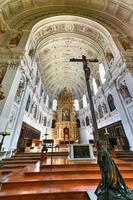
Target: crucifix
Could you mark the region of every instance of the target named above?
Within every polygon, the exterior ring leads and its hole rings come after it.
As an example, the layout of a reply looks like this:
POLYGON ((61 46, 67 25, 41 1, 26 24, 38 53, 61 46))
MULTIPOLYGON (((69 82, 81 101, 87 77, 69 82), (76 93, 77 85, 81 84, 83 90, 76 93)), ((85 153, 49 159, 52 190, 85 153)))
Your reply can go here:
POLYGON ((100 143, 99 138, 99 136, 97 122, 94 107, 91 91, 90 82, 89 83, 90 75, 90 69, 87 65, 87 61, 90 62, 98 62, 98 60, 96 59, 86 59, 86 56, 82 55, 82 59, 76 59, 74 58, 70 59, 70 62, 82 62, 83 64, 83 68, 85 73, 85 77, 87 86, 88 95, 90 103, 90 107, 92 118, 94 130, 94 137, 96 142, 98 155, 98 163, 100 167, 101 173, 101 180, 95 192, 95 193, 97 196, 98 197, 97 200, 106 200, 104 199, 116 200, 120 199, 127 200, 133 200, 133 193, 126 185, 119 171, 110 154, 100 143))
POLYGON ((78 59, 74 58, 70 59, 70 62, 81 62, 83 63, 83 67, 85 75, 86 82, 87 86, 87 90, 89 99, 90 105, 91 114, 93 123, 94 131, 94 137, 97 144, 99 142, 99 138, 98 129, 96 117, 95 112, 93 101, 91 92, 90 81, 89 83, 90 77, 90 69, 87 65, 87 61, 90 62, 98 62, 98 60, 96 59, 86 59, 86 56, 82 55, 82 59, 78 59))

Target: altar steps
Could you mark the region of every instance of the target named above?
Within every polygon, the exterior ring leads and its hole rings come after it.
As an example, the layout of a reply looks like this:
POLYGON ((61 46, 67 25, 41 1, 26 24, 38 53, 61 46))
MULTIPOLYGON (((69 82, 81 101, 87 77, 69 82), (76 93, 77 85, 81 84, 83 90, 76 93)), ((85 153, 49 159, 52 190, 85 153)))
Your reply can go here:
POLYGON ((128 162, 133 162, 133 152, 127 151, 116 151, 116 154, 117 158, 128 162))
POLYGON ((6 196, 2 197, 0 197, 0 200, 12 200, 10 199, 17 200, 89 200, 88 196, 86 192, 58 192, 52 193, 46 192, 48 193, 31 194, 27 194, 11 195, 10 194, 6 196))
POLYGON ((1 161, 0 174, 2 175, 6 175, 12 172, 17 169, 22 169, 28 165, 31 164, 33 164, 39 161, 40 159, 40 153, 36 154, 32 154, 32 155, 24 153, 18 154, 20 153, 15 153, 17 154, 12 156, 12 157, 8 159, 4 159, 1 161))
MULTIPOLYGON (((85 192, 94 192, 99 183, 101 177, 99 167, 97 164, 96 160, 90 161, 69 161, 67 156, 48 156, 47 160, 40 164, 40 161, 29 165, 28 160, 26 160, 28 164, 23 168, 17 169, 19 168, 13 169, 12 173, 11 173, 6 176, 1 176, 1 183, 0 200, 42 200, 73 200, 88 200, 87 193, 85 192), (50 161, 52 157, 52 162, 50 161)), ((133 189, 133 164, 125 162, 121 160, 115 160, 115 161, 123 176, 127 186, 133 189)), ((24 152, 21 157, 23 161, 23 158, 27 156, 34 159, 35 154, 27 155, 26 156, 24 152)))

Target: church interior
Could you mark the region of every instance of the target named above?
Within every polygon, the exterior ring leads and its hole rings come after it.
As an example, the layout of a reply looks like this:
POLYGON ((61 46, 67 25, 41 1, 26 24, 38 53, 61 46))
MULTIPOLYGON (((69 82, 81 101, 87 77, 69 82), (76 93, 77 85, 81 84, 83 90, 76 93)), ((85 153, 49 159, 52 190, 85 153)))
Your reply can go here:
POLYGON ((107 149, 106 156, 112 160, 106 165, 108 169, 112 162, 113 168, 117 164, 116 173, 120 170, 121 175, 119 179, 124 185, 126 191, 133 191, 133 0, 13 0, 0 0, 0 181, 0 200, 28 200, 32 199, 45 200, 115 200, 129 200, 133 199, 133 194, 117 197, 111 197, 102 198, 103 194, 99 193, 99 183, 102 179, 101 174, 106 168, 99 168, 100 163, 99 161, 101 153, 99 149, 102 147, 107 149))

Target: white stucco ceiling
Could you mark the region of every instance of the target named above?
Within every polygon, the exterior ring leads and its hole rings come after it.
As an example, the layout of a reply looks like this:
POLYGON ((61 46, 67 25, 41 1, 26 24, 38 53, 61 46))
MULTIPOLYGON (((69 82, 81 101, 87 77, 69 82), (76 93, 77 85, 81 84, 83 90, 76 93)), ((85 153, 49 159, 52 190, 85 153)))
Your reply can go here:
MULTIPOLYGON (((101 60, 102 49, 106 43, 106 38, 110 36, 108 32, 101 25, 90 20, 85 19, 80 17, 66 16, 56 16, 58 17, 53 17, 43 20, 33 27, 31 35, 30 40, 32 44, 36 50, 36 56, 38 60, 39 69, 40 69, 44 83, 45 88, 48 94, 52 98, 56 98, 65 86, 70 91, 74 98, 81 98, 86 92, 86 86, 84 73, 82 63, 77 63, 70 62, 70 58, 81 58, 83 54, 90 59, 97 58, 101 60)), ((87 64, 92 68, 98 64, 87 64)))

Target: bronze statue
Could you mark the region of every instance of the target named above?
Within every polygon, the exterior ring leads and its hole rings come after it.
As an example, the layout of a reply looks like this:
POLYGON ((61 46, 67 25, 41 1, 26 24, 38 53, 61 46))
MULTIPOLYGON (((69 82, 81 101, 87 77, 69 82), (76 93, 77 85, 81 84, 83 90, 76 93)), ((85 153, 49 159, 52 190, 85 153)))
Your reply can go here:
MULTIPOLYGON (((85 73, 85 77, 86 81, 88 94, 90 107, 94 131, 94 136, 97 147, 98 153, 98 163, 100 167, 101 173, 102 175, 100 183, 95 192, 97 196, 97 200, 133 200, 133 193, 126 185, 116 165, 112 159, 111 156, 108 151, 104 148, 102 146, 100 143, 99 133, 97 123, 95 111, 92 96, 90 84, 89 80, 90 78, 90 69, 87 65, 87 61, 92 62, 98 62, 97 58, 93 60, 91 59, 86 59, 86 56, 82 55, 82 59, 70 59, 71 62, 82 62, 83 64, 83 68, 85 73)), ((107 99, 109 104, 110 110, 112 111, 116 109, 114 103, 113 98, 114 97, 110 94, 107 99)), ((108 59, 111 61, 113 59, 113 53, 112 55, 110 54, 108 59)))
POLYGON ((111 157, 110 153, 103 147, 100 144, 98 147, 98 163, 100 167, 101 175, 101 180, 95 192, 98 198, 97 200, 133 200, 133 193, 126 185, 116 165, 111 157))

